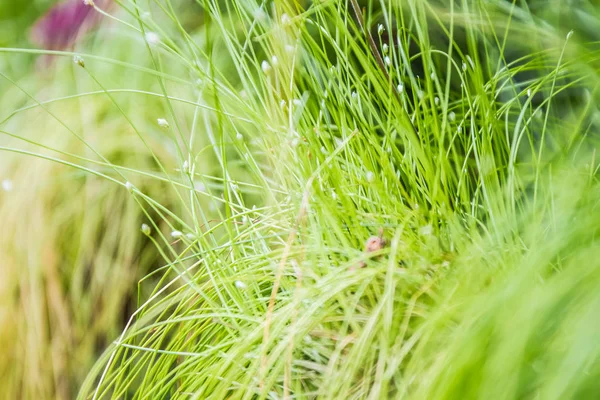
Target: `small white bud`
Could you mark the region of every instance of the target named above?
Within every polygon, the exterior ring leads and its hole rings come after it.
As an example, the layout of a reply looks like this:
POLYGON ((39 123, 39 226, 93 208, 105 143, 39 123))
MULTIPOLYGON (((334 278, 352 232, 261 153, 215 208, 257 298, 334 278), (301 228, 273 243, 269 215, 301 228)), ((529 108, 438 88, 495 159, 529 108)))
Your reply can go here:
POLYGON ((424 95, 424 92, 423 91, 419 89, 419 91, 418 89, 416 93, 418 98, 419 99, 423 99, 424 95))
POLYGON ((83 0, 83 4, 87 6, 91 6, 93 7, 95 5, 93 0, 83 0))
POLYGON ((465 71, 467 70, 467 65, 464 61, 462 64, 462 68, 464 72, 465 71))
POLYGON ((333 200, 337 200, 338 197, 334 189, 333 191, 332 189, 331 194, 333 200))
POLYGON ((467 60, 473 69, 475 68, 474 62, 473 62, 472 58, 468 55, 466 55, 467 60))
POLYGON ((84 59, 80 56, 79 55, 75 55, 73 58, 73 62, 81 67, 85 67, 85 64, 84 59))
POLYGON ((531 93, 531 89, 528 89, 527 92, 527 97, 531 97, 532 91, 531 93))
POLYGON ((151 45, 158 45, 160 42, 160 38, 157 33, 152 32, 148 32, 145 34, 145 38, 147 42, 151 45))
POLYGON ((237 133, 236 135, 236 139, 239 141, 242 141, 244 137, 243 136, 241 133, 237 133))
POLYGON ((378 34, 381 35, 383 33, 384 29, 384 28, 383 24, 379 24, 377 30, 378 34))
POLYGON ((323 145, 320 149, 321 153, 325 155, 329 154, 328 153, 325 147, 323 145))
POLYGON ((293 138, 295 139, 292 139, 291 143, 290 143, 293 148, 294 146, 294 148, 298 146, 300 141, 299 140, 298 138, 293 138))
POLYGON ((391 61, 389 56, 385 56, 384 59, 385 64, 389 66, 390 64, 391 66, 391 61))
POLYGON ((174 238, 179 238, 184 234, 181 231, 175 230, 171 232, 171 237, 174 238))
POLYGON ((430 79, 435 79, 435 72, 431 72, 430 77, 432 78, 430 79))
POLYGON ((398 94, 399 93, 403 93, 404 88, 403 83, 399 83, 397 87, 398 94))
POLYGON ((206 193, 206 189, 205 185, 201 182, 200 181, 196 181, 195 183, 194 181, 194 190, 198 192, 205 193, 206 193))
POLYGON ((233 183, 232 184, 231 182, 230 187, 232 191, 236 191, 240 188, 239 187, 237 184, 233 183))
POLYGON ((281 17, 281 23, 284 25, 288 25, 291 21, 291 19, 287 13, 283 13, 281 17))
POLYGON ((284 47, 285 51, 289 54, 291 54, 295 52, 295 46, 288 44, 287 43, 284 47))
POLYGON ((366 176, 365 175, 367 182, 372 183, 375 179, 375 174, 371 171, 367 171, 366 176))
POLYGON ((438 106, 440 101, 439 97, 436 96, 434 99, 434 102, 436 106, 438 106))
POLYGON ((187 239, 193 240, 195 239, 195 235, 192 233, 188 233, 185 235, 187 239))
POLYGON ((126 182, 125 185, 125 187, 130 193, 133 192, 134 188, 134 185, 132 183, 128 182, 126 182))
POLYGON ((568 32, 566 38, 567 40, 570 39, 571 36, 573 35, 574 31, 572 30, 568 32))
POLYGON ((278 59, 276 55, 273 55, 271 58, 271 62, 272 66, 277 67, 279 63, 278 59))
POLYGON ((187 174, 189 171, 189 162, 186 160, 185 160, 182 166, 182 171, 187 174))
POLYGON ((424 226, 419 229, 419 233, 424 236, 432 235, 433 229, 431 225, 427 225, 425 226, 424 226))
POLYGON ((240 97, 243 99, 248 99, 248 94, 246 90, 242 89, 240 92, 240 97))
POLYGON ((455 112, 451 111, 448 115, 448 117, 449 121, 453 122, 454 121, 456 116, 455 112))
POLYGON ((460 123, 459 126, 457 128, 457 133, 461 134, 460 133, 462 132, 462 126, 460 123))
POLYGON ((292 101, 294 106, 296 106, 296 107, 301 105, 302 103, 302 101, 298 99, 293 99, 293 101, 292 101))
POLYGON ((266 15, 263 9, 262 8, 258 8, 254 13, 254 18, 259 21, 263 22, 266 19, 266 15))
POLYGON ((354 100, 355 99, 359 96, 358 95, 356 91, 352 91, 351 96, 354 100))
POLYGON ((382 47, 382 50, 384 54, 387 54, 389 50, 389 45, 386 43, 384 43, 382 47))
POLYGON ((141 226, 141 232, 147 236, 149 236, 151 233, 151 228, 146 224, 144 222, 141 226))
POLYGON ((261 64, 261 67, 264 74, 269 74, 271 71, 271 65, 267 62, 269 61, 263 60, 261 64))
POLYGON ((247 285, 243 282, 239 280, 236 280, 235 283, 236 288, 243 290, 247 289, 247 285))
POLYGON ((157 121, 158 126, 166 130, 167 128, 168 130, 170 126, 167 120, 163 118, 158 118, 157 121))
POLYGON ((1 184, 2 188, 5 192, 9 192, 13 190, 13 183, 12 181, 8 179, 4 179, 1 184))

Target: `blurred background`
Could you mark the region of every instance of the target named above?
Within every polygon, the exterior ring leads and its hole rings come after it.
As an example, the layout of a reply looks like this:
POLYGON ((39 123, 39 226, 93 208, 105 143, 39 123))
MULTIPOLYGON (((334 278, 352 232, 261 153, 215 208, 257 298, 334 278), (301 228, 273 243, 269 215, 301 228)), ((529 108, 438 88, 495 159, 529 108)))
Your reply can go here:
MULTIPOLYGON (((95 158, 95 154, 84 141, 113 163, 147 170, 154 164, 148 152, 141 150, 133 129, 106 96, 97 94, 101 87, 72 61, 72 56, 54 56, 2 50, 0 58, 0 146, 17 148, 40 155, 36 157, 0 151, 0 218, 2 229, 0 242, 0 397, 7 399, 73 399, 81 383, 98 356, 119 333, 137 305, 138 282, 157 261, 152 246, 138 230, 142 220, 141 209, 121 186, 52 160, 86 163, 73 155, 95 158), (78 93, 91 93, 84 96, 70 97, 78 93)), ((43 48, 61 51, 80 51, 142 65, 148 62, 146 49, 140 45, 140 39, 124 33, 110 21, 83 13, 81 8, 91 10, 78 0, 64 2, 56 9, 58 2, 50 0, 1 0, 0 5, 0 47, 30 49, 43 48)), ((162 111, 157 102, 139 96, 115 93, 115 98, 140 129, 148 133, 146 139, 149 146, 167 165, 174 155, 173 146, 154 125, 162 111)), ((124 87, 152 90, 158 85, 151 76, 106 62, 88 63, 94 76, 108 89, 124 87)), ((149 195, 166 202, 160 184, 147 186, 149 195)), ((140 293, 154 282, 150 279, 139 284, 140 293)), ((147 189, 142 180, 131 178, 141 188, 147 189)))

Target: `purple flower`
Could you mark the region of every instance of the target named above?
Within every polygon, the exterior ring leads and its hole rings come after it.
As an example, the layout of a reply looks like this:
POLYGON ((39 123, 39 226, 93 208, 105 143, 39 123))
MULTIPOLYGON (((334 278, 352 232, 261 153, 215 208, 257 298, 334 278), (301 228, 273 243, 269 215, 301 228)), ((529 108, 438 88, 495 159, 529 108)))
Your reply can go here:
MULTIPOLYGON (((32 29, 31 35, 31 39, 33 43, 42 48, 49 50, 64 50, 72 47, 80 36, 88 31, 98 23, 101 15, 95 10, 93 6, 86 5, 82 0, 68 0, 53 6, 44 16, 37 20, 32 29)), ((97 7, 108 6, 111 0, 96 0, 95 2, 97 7)))

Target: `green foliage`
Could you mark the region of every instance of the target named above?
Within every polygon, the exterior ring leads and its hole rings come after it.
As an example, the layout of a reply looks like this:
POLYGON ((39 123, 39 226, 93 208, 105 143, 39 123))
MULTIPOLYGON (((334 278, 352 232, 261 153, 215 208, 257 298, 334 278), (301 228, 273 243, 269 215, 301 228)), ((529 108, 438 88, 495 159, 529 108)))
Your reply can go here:
MULTIPOLYGON (((48 224, 65 229, 69 236, 49 247, 67 268, 58 287, 73 294, 62 309, 84 323, 69 323, 63 328, 106 343, 78 341, 72 351, 50 353, 52 367, 42 365, 57 334, 28 342, 39 347, 37 361, 45 390, 28 387, 27 344, 10 353, 15 366, 5 392, 34 398, 66 397, 76 389, 81 399, 120 398, 353 398, 541 398, 588 398, 599 392, 599 268, 598 103, 596 50, 590 28, 568 33, 587 3, 568 9, 523 2, 489 1, 321 2, 297 4, 246 1, 142 2, 121 1, 98 37, 84 44, 80 53, 56 53, 55 84, 37 76, 19 83, 3 72, 14 93, 4 97, 0 127, 7 140, 0 149, 10 155, 0 168, 18 184, 47 165, 43 181, 49 188, 42 201, 49 222, 23 247, 34 250, 49 234, 48 224), (84 355, 68 369, 69 382, 61 392, 52 376, 65 357, 84 355), (375 252, 365 251, 366 239, 381 233, 388 246, 375 252), (98 292, 85 293, 87 280, 98 292)), ((2 195, 2 213, 27 216, 34 194, 24 189, 2 195)), ((13 218, 4 247, 19 242, 19 226, 39 227, 35 220, 13 218)), ((47 281, 48 259, 41 257, 26 282, 47 281)), ((9 266, 33 265, 15 245, 9 266)), ((35 307, 12 306, 13 313, 38 314, 46 302, 41 299, 35 307)), ((48 287, 42 285, 31 293, 18 293, 22 302, 48 287)), ((595 14, 587 13, 585 27, 599 24, 595 14)), ((34 50, 12 50, 8 53, 44 54, 34 50)), ((17 277, 8 282, 23 289, 17 277)))

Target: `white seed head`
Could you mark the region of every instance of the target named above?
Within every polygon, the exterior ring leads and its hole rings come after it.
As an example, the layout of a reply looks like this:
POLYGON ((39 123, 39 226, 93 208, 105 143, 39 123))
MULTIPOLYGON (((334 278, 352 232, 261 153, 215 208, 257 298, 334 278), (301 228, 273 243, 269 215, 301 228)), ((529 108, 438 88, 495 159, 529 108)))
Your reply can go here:
POLYGON ((194 190, 198 192, 205 193, 206 193, 206 189, 205 185, 201 182, 200 181, 196 181, 195 183, 194 181, 194 190))
POLYGON ((134 185, 132 183, 128 182, 126 182, 125 185, 126 188, 130 193, 133 192, 134 188, 134 185))
POLYGON ((85 63, 84 59, 80 56, 79 55, 75 55, 73 58, 73 62, 79 66, 81 67, 85 67, 85 63))
POLYGON ((370 183, 374 181, 375 179, 375 174, 371 171, 367 171, 366 176, 365 174, 366 181, 370 183))
POLYGON ((473 62, 472 58, 468 55, 466 55, 467 60, 473 69, 474 68, 475 68, 474 62, 473 62))
POLYGON ((243 290, 247 289, 247 285, 243 282, 239 280, 236 280, 235 283, 236 288, 243 290))
POLYGON ((157 33, 152 32, 148 32, 145 34, 145 38, 147 42, 151 45, 158 45, 160 42, 160 38, 157 33))
POLYGON ((403 83, 399 83, 397 87, 398 94, 399 93, 403 93, 404 88, 403 83))
POLYGON ((377 30, 377 31, 380 36, 383 32, 385 28, 384 28, 383 24, 379 24, 377 30))
POLYGON ((294 46, 290 44, 286 44, 284 47, 285 51, 289 54, 291 54, 295 52, 295 46, 294 46))
POLYGON ((419 233, 424 236, 427 236, 432 234, 433 233, 433 229, 431 225, 425 225, 419 229, 419 233))
POLYGON ((465 71, 467 70, 467 65, 464 61, 462 64, 462 68, 464 72, 465 71))
POLYGON ((147 236, 149 236, 151 233, 151 228, 146 224, 144 222, 141 226, 141 232, 147 236))
POLYGON ((286 101, 282 99, 279 104, 280 108, 283 109, 284 109, 287 104, 287 102, 286 101))
POLYGON ((277 67, 279 63, 278 59, 276 55, 273 55, 271 58, 271 62, 272 66, 277 67))
POLYGON ((390 64, 391 66, 391 61, 389 56, 385 56, 384 59, 385 64, 389 66, 390 64))
POLYGON ((291 143, 290 143, 293 148, 294 146, 294 148, 298 146, 300 142, 298 138, 293 138, 295 139, 292 139, 291 143))
POLYGON ((179 238, 184 234, 181 231, 175 230, 171 232, 171 237, 174 238, 179 238))
POLYGON ((259 8, 255 10, 254 14, 254 18, 259 21, 262 22, 266 19, 266 15, 263 9, 261 8, 259 8))
POLYGON ((167 120, 163 118, 158 118, 157 121, 158 126, 166 130, 167 128, 168 130, 170 126, 167 120))
POLYGON ((271 66, 268 61, 264 60, 263 60, 261 64, 261 68, 264 74, 269 74, 271 71, 271 66))
POLYGON ((287 13, 283 13, 281 17, 281 23, 284 25, 288 25, 291 21, 291 19, 287 13))
POLYGON ((435 72, 431 72, 430 77, 432 78, 430 79, 435 79, 435 72))
POLYGON ((528 89, 527 92, 527 97, 531 97, 532 91, 531 93, 531 89, 528 89))
POLYGON ((8 179, 4 179, 1 184, 2 188, 5 192, 9 192, 12 191, 13 187, 13 183, 12 181, 8 179))
POLYGON ((359 96, 358 95, 356 91, 352 91, 351 96, 354 100, 355 99, 359 96))
POLYGON ((424 92, 421 90, 417 90, 416 94, 417 94, 418 99, 423 99, 424 95, 424 92))
POLYGON ((388 53, 389 49, 389 45, 386 43, 384 43, 382 47, 382 50, 384 54, 388 53))
POLYGON ((455 120, 456 116, 455 112, 451 111, 448 115, 448 119, 452 122, 455 120))
POLYGON ((321 153, 325 155, 329 154, 328 153, 325 147, 323 145, 320 149, 321 153))
POLYGON ((302 103, 302 101, 298 99, 293 99, 293 101, 292 101, 294 106, 296 106, 296 107, 301 105, 302 103))
POLYGON ((436 106, 438 106, 440 101, 439 97, 436 96, 434 99, 434 102, 436 106))
POLYGON ((331 194, 333 200, 337 200, 338 197, 334 189, 333 191, 332 189, 331 194))
POLYGON ((566 40, 571 39, 569 38, 573 35, 574 31, 572 30, 568 32, 566 38, 568 39, 566 40))
POLYGON ((243 136, 241 133, 237 133, 236 135, 236 139, 239 141, 242 141, 244 137, 243 136))

